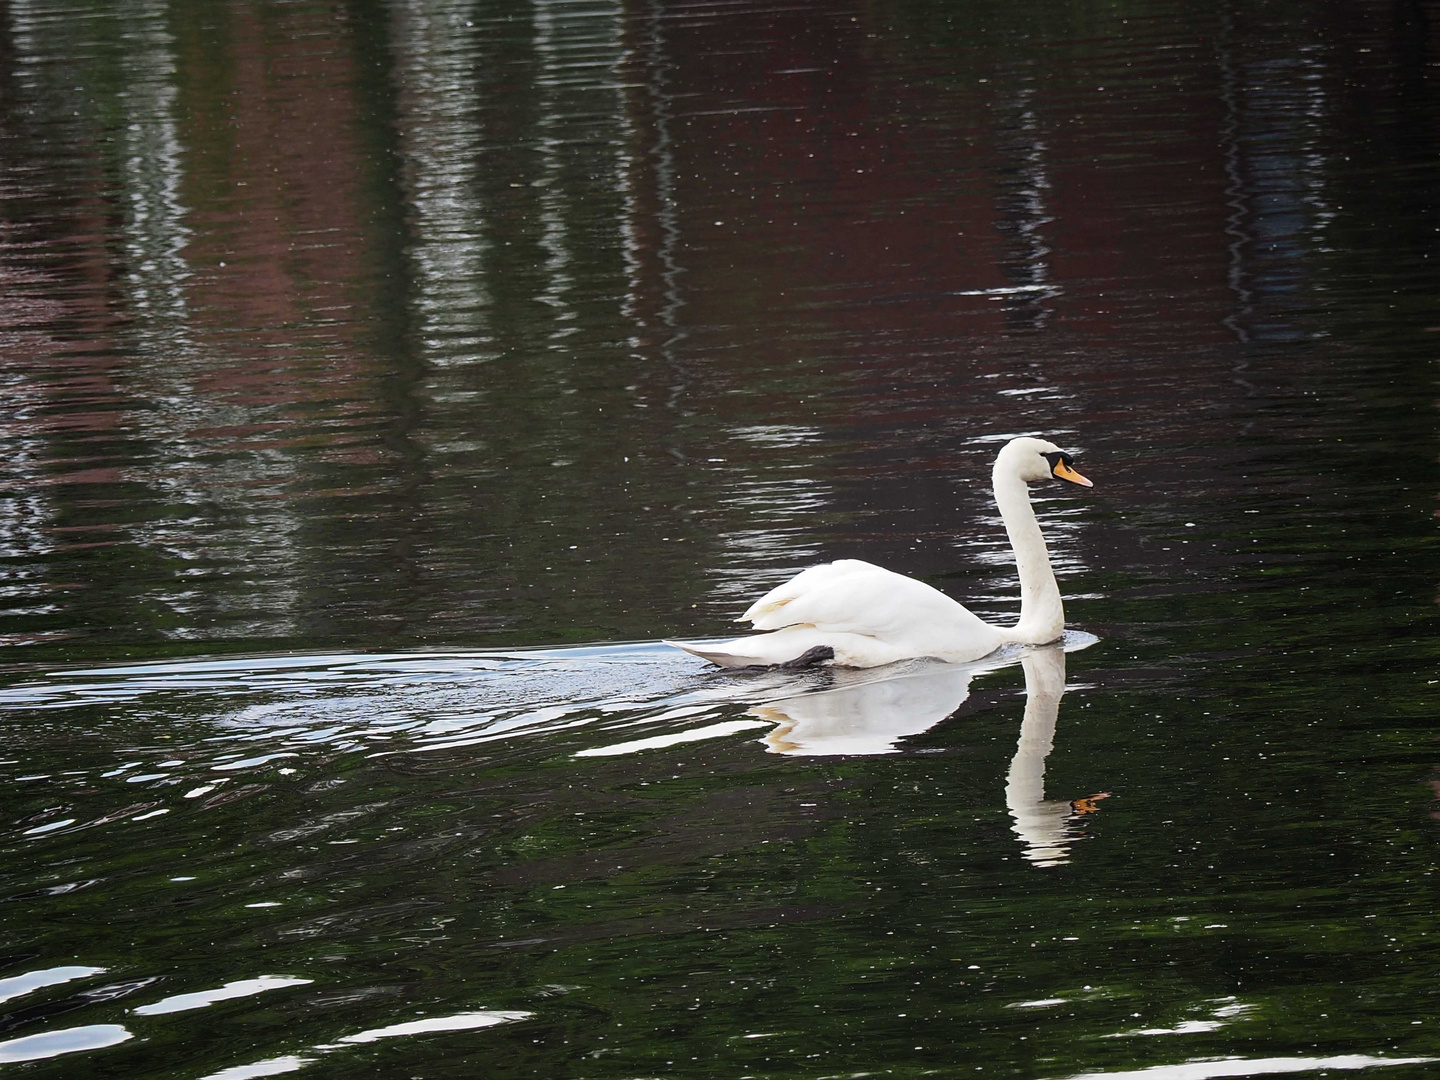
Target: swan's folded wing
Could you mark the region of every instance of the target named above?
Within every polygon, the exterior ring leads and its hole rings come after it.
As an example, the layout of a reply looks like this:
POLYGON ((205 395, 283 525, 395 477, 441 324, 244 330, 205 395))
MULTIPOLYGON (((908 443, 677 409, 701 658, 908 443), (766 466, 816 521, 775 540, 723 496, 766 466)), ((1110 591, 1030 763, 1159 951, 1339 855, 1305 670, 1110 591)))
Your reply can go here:
POLYGON ((841 560, 810 567, 772 589, 752 604, 737 621, 752 623, 756 629, 771 630, 811 621, 804 617, 796 617, 791 608, 794 603, 816 595, 847 578, 872 572, 884 574, 889 572, 860 560, 841 560))
POLYGON ((858 560, 848 560, 809 569, 762 598, 746 615, 759 630, 804 624, 829 632, 863 634, 889 641, 939 631, 954 634, 978 628, 990 632, 984 623, 958 603, 924 583, 858 560))

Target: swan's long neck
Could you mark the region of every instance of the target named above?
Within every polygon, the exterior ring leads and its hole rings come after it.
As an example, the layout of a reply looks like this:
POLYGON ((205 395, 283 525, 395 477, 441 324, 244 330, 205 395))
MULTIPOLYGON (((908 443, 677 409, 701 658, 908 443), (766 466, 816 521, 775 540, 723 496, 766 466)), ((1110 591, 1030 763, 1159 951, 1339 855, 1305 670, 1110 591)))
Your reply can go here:
POLYGON ((1016 558, 1021 587, 1021 610, 1019 622, 1008 632, 1016 641, 1033 644, 1045 643, 1060 637, 1064 627, 1064 615, 1060 592, 1051 567, 1046 546, 1031 504, 1027 484, 998 462, 993 477, 995 498, 1016 558))

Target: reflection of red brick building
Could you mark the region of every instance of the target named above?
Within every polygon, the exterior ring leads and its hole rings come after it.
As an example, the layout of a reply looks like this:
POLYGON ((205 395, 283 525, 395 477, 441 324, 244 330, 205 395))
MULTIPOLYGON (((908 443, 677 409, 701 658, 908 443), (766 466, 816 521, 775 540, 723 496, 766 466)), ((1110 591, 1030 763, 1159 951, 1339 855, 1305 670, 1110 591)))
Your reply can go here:
POLYGON ((188 291, 196 331, 212 330, 231 338, 239 366, 218 366, 197 375, 240 392, 242 400, 257 403, 334 399, 336 363, 347 368, 343 377, 355 391, 377 376, 373 359, 354 347, 365 334, 376 299, 377 273, 373 210, 366 187, 376 166, 365 148, 355 28, 330 9, 300 5, 273 7, 243 4, 207 10, 181 21, 178 42, 180 140, 186 149, 184 198, 191 240, 184 253, 193 273, 188 291), (329 356, 303 358, 312 349, 329 356))
MULTIPOLYGON (((926 573, 953 570, 947 539, 954 522, 983 515, 990 445, 973 440, 1026 429, 1062 433, 1092 451, 1171 443, 1177 424, 1228 461, 1246 399, 1314 362, 1299 352, 1268 359, 1258 384, 1246 341, 1309 341, 1332 262, 1324 253, 1348 159, 1336 155, 1327 129, 1357 96, 1351 65, 1397 66, 1386 5, 1367 7, 1366 28, 1331 26, 1326 9, 1140 15, 1134 10, 1037 13, 1019 6, 963 16, 933 7, 840 11, 807 4, 781 12, 671 4, 629 8, 629 100, 647 206, 669 211, 671 227, 650 229, 648 292, 674 288, 673 325, 651 335, 683 363, 686 405, 721 422, 809 425, 834 447, 813 449, 795 474, 830 478, 828 504, 856 525, 848 534, 831 530, 828 555, 866 554, 926 573)), ((756 515, 752 530, 806 534, 800 510, 756 515)))
POLYGON ((844 334, 894 336, 913 341, 981 341, 1011 330, 1050 326, 1062 341, 1082 345, 1109 339, 1156 344, 1183 324, 1190 345, 1234 340, 1221 322, 1234 298, 1227 285, 1226 184, 1212 63, 1197 41, 1172 40, 1146 68, 1110 69, 1108 58, 1058 43, 1046 50, 1045 68, 1004 65, 1002 50, 986 46, 936 48, 927 65, 922 46, 889 28, 816 8, 775 13, 697 13, 678 8, 656 24, 638 11, 631 20, 642 72, 639 108, 667 112, 665 148, 678 218, 687 325, 746 326, 765 310, 844 334), (1171 110, 1180 98, 1186 106, 1168 113, 1138 154, 1127 130, 1163 102, 1171 110), (1155 317, 1167 323, 1163 334, 1147 334, 1144 322, 1155 317))
POLYGON ((237 613, 251 598, 367 633, 376 607, 421 634, 435 595, 442 637, 498 626, 584 626, 587 636, 646 634, 726 574, 737 583, 784 567, 785 553, 893 555, 898 569, 949 571, 958 560, 938 539, 989 511, 983 483, 995 436, 1044 429, 1090 450, 1167 442, 1182 409, 1188 438, 1227 443, 1245 383, 1234 346, 1241 338, 1300 341, 1315 274, 1351 274, 1432 242, 1416 207, 1389 214, 1387 242, 1342 242, 1344 268, 1319 255, 1327 229, 1370 230, 1372 220, 1336 210, 1375 201, 1376 178, 1346 171, 1325 142, 1325 124, 1391 118, 1364 137, 1396 141, 1383 160, 1424 165, 1433 132, 1397 129, 1395 102, 1425 93, 1435 30, 1384 29, 1385 5, 1275 15, 1275 26, 1233 26, 1207 8, 1127 21, 1123 9, 878 7, 645 4, 292 4, 183 5, 34 23, 0 58, 37 107, 3 166, 38 149, 40 164, 6 174, 8 210, 45 220, 39 260, 18 231, 0 236, 13 368, 43 407, 13 420, 6 432, 104 438, 105 445, 51 442, 25 468, 33 486, 84 477, 128 484, 123 498, 65 499, 62 528, 109 529, 103 541, 156 556, 146 587, 174 608, 179 633, 218 633, 217 595, 237 613), (38 210, 23 194, 39 176, 59 194, 38 210), (202 556, 215 579, 173 585, 202 556), (643 583, 632 573, 636 543, 654 560, 643 583))

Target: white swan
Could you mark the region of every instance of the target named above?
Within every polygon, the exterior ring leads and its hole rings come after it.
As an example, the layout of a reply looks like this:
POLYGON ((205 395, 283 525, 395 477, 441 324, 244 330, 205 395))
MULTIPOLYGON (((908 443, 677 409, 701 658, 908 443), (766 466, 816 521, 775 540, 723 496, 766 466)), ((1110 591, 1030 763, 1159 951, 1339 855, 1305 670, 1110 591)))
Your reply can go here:
POLYGON ((1021 613, 1015 627, 989 625, 948 596, 918 581, 859 560, 843 560, 808 568, 756 601, 738 620, 770 632, 719 643, 668 643, 727 668, 824 663, 852 667, 872 667, 912 658, 931 657, 964 664, 985 656, 1006 643, 1043 644, 1059 638, 1065 625, 1061 598, 1026 484, 1056 478, 1087 487, 1093 484, 1074 470, 1070 457, 1051 442, 1022 436, 1007 443, 998 454, 992 475, 996 501, 1015 555, 1021 586, 1021 613))

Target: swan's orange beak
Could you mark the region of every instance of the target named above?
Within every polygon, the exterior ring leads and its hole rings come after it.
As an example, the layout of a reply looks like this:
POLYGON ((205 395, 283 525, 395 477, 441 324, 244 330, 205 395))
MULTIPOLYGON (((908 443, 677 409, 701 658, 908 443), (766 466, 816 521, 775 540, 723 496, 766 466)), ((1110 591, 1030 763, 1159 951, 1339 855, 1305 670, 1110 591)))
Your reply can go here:
POLYGON ((1073 469, 1067 462, 1062 459, 1055 464, 1051 473, 1056 477, 1084 487, 1093 487, 1093 483, 1073 469))

